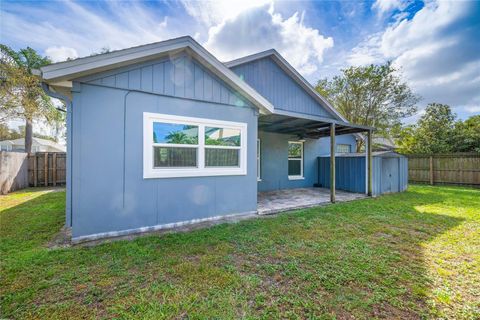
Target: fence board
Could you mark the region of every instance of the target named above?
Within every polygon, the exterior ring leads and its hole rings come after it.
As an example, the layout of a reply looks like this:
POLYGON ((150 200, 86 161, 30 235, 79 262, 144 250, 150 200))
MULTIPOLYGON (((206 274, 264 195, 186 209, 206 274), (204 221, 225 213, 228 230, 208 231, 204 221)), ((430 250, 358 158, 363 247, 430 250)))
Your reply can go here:
POLYGON ((37 153, 30 155, 28 160, 29 166, 28 170, 29 186, 54 186, 66 184, 66 153, 60 152, 37 152, 37 153))
POLYGON ((457 153, 455 154, 423 155, 408 155, 409 161, 409 182, 415 182, 435 184, 454 184, 480 186, 480 154, 476 153, 457 153))

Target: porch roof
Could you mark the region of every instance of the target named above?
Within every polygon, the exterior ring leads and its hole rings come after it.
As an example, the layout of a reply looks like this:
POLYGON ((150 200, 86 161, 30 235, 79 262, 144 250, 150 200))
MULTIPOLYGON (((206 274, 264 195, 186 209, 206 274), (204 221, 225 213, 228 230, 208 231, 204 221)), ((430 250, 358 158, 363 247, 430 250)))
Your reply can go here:
POLYGON ((330 136, 330 125, 335 123, 335 134, 338 135, 351 134, 374 131, 374 127, 353 124, 338 120, 329 118, 325 118, 311 115, 306 115, 275 109, 274 114, 264 115, 260 115, 258 122, 259 130, 278 133, 296 135, 302 138, 311 138, 315 139, 330 136))

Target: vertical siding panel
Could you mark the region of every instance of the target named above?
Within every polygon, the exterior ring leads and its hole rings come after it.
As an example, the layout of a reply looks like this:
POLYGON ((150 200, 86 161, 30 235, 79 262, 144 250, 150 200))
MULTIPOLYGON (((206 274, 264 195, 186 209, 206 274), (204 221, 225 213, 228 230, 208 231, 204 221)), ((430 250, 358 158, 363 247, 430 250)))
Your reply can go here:
POLYGON ((202 69, 195 63, 194 66, 194 97, 197 99, 202 99, 204 98, 203 81, 204 73, 202 69))
POLYGON ((112 76, 104 77, 101 82, 104 85, 114 87, 116 86, 116 79, 115 75, 112 76))
POLYGON ((204 99, 211 101, 212 97, 212 83, 213 79, 212 78, 208 73, 204 71, 204 89, 203 87, 204 93, 204 99))
POLYGON ((141 86, 141 74, 139 69, 135 69, 128 72, 128 88, 134 90, 139 90, 141 86))
POLYGON ((148 92, 152 92, 153 90, 153 67, 151 66, 146 66, 148 67, 143 67, 141 70, 141 89, 148 92))
POLYGON ((185 68, 184 72, 185 82, 185 97, 190 98, 194 98, 195 85, 194 76, 194 63, 191 58, 187 57, 185 59, 185 68))
POLYGON ((126 72, 118 74, 115 76, 116 80, 116 86, 119 88, 128 88, 128 73, 126 72))
POLYGON ((221 102, 221 90, 222 84, 218 82, 218 81, 214 79, 213 82, 213 101, 216 102, 221 102))
POLYGON ((229 90, 227 90, 223 85, 221 88, 221 103, 228 104, 230 100, 230 94, 229 90))
POLYGON ((164 63, 158 63, 160 64, 155 64, 153 67, 153 92, 163 94, 164 92, 164 63))
POLYGON ((174 95, 178 97, 185 97, 185 57, 182 57, 174 59, 174 95))
POLYGON ((164 69, 165 67, 164 74, 164 94, 172 96, 175 94, 174 88, 175 74, 175 70, 173 64, 171 60, 169 60, 164 63, 164 69))

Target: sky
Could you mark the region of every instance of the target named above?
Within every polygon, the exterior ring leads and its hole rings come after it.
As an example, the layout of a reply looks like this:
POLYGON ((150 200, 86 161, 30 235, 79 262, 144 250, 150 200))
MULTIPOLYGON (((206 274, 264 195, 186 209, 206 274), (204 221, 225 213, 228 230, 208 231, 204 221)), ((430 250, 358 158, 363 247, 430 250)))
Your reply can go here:
POLYGON ((405 119, 405 123, 412 123, 421 115, 424 107, 431 102, 449 104, 461 119, 480 113, 480 1, 420 1, 404 0, 340 1, 310 1, 230 0, 214 2, 208 1, 105 1, 24 1, 18 2, 1 0, 0 5, 0 42, 17 49, 29 46, 56 61, 86 56, 106 48, 116 50, 186 35, 190 35, 222 62, 275 47, 312 85, 322 78, 338 75, 344 67, 391 62, 400 70, 403 78, 421 98, 418 115, 405 119))

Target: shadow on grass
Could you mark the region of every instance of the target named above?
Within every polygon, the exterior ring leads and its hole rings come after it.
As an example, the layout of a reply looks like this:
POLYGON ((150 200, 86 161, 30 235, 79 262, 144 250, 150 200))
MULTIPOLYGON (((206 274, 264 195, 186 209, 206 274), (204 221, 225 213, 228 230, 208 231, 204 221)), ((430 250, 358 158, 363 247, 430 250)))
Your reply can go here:
POLYGON ((90 247, 47 250, 44 246, 62 226, 64 199, 57 194, 46 194, 2 212, 1 250, 6 259, 2 267, 2 309, 5 317, 24 316, 71 318, 90 317, 143 317, 166 318, 187 316, 205 318, 273 317, 278 318, 321 316, 327 318, 363 318, 380 317, 415 318, 429 316, 428 298, 432 289, 424 254, 425 244, 462 223, 462 216, 449 215, 448 207, 464 205, 478 195, 462 189, 416 187, 405 193, 297 211, 272 217, 216 226, 187 233, 143 237, 132 241, 121 241, 90 247), (445 207, 445 215, 428 210, 445 207))

